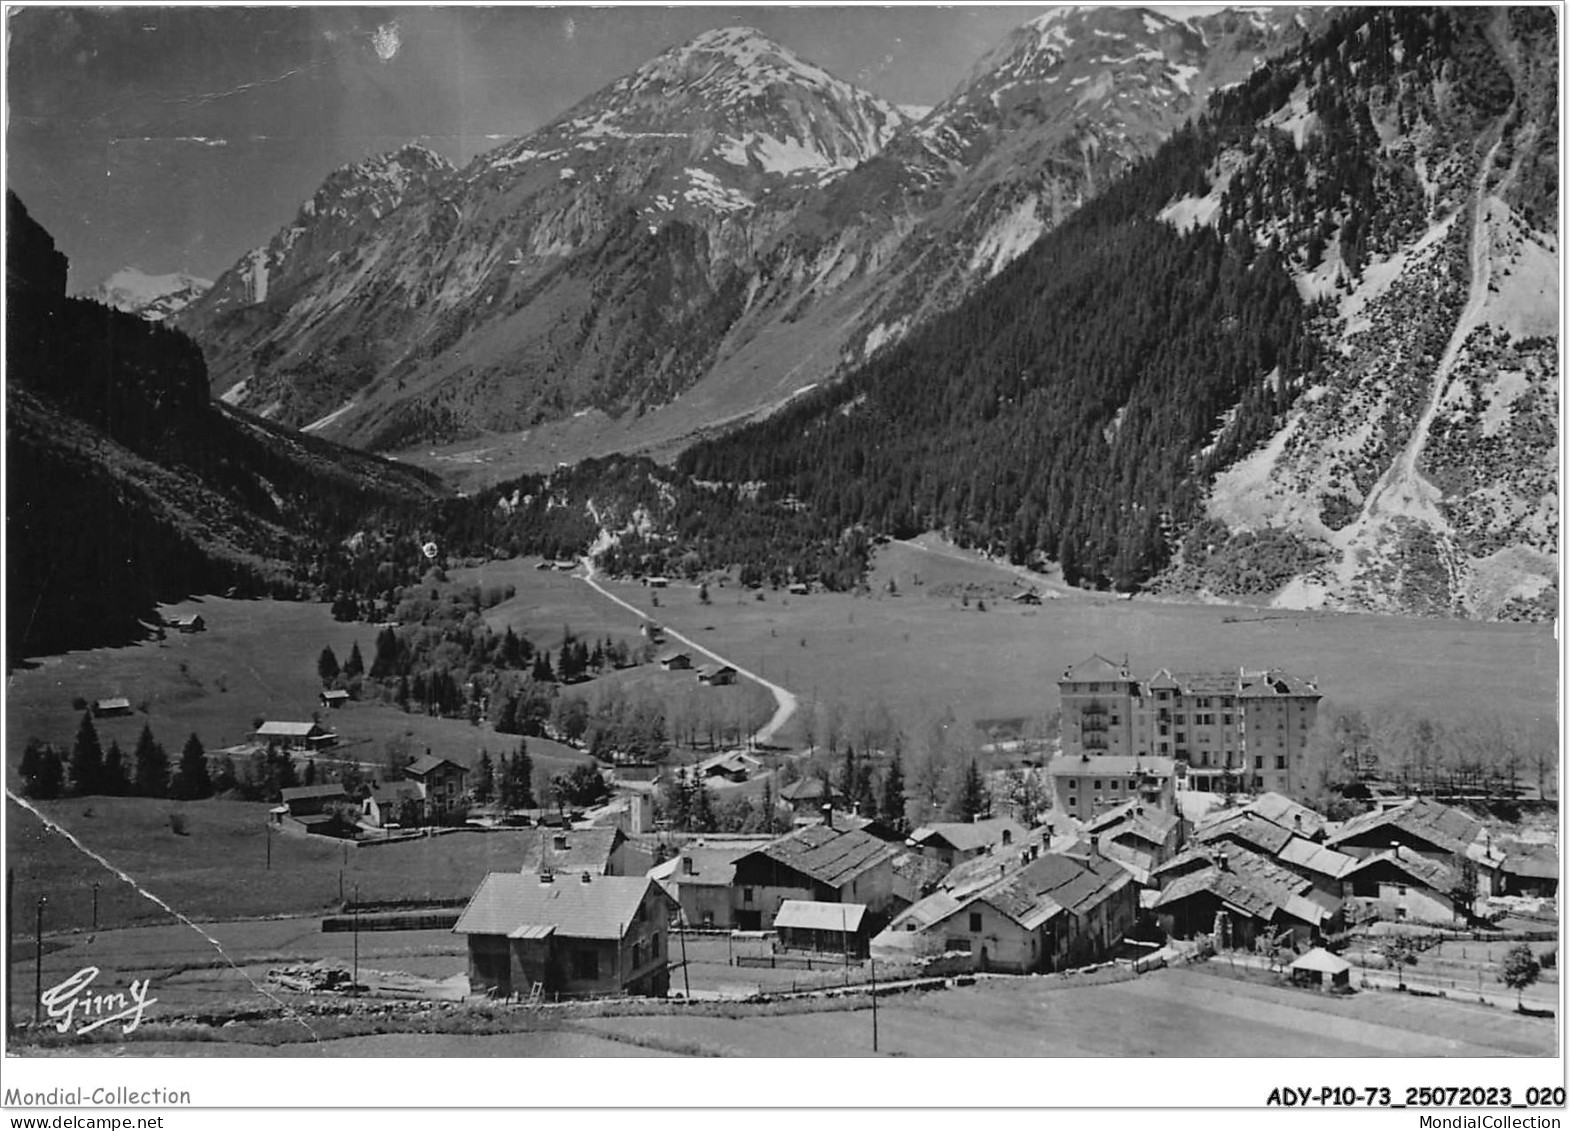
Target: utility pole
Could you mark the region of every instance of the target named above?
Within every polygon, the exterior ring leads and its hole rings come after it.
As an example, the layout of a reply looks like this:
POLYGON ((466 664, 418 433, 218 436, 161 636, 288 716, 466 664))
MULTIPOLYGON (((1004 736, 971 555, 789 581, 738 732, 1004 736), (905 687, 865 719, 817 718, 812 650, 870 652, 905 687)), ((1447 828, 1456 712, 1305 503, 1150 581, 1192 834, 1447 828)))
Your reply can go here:
POLYGON ((351 995, 358 996, 358 956, 359 910, 358 883, 354 887, 353 928, 353 969, 351 985, 351 995))
POLYGON ((271 824, 267 822, 264 826, 264 831, 266 843, 266 870, 270 871, 271 867, 271 824))
POLYGON ((678 932, 680 941, 682 957, 682 968, 684 987, 684 997, 690 1000, 690 981, 687 963, 687 955, 685 947, 685 917, 684 910, 678 908, 678 932))
POLYGON ((44 908, 48 901, 46 895, 40 895, 37 900, 36 911, 35 942, 35 999, 34 1022, 36 1026, 41 1023, 42 968, 42 928, 44 908))
POLYGON ((98 930, 99 923, 98 902, 100 882, 95 880, 92 885, 93 900, 92 907, 92 919, 94 933, 98 930))
POLYGON ((841 904, 842 912, 842 947, 844 959, 844 983, 848 988, 849 980, 850 954, 848 944, 847 911, 844 904, 841 904))
POLYGON ((875 960, 869 956, 872 1003, 872 1047, 875 1055, 878 1051, 877 987, 876 983, 875 960))

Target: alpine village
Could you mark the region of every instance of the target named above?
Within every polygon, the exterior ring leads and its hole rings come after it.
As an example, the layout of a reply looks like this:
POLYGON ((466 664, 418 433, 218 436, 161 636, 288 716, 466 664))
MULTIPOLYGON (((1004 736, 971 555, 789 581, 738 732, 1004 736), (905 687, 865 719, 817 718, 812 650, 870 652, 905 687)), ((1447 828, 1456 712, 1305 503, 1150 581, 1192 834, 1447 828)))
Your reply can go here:
MULTIPOLYGON (((1029 10, 936 106, 895 106, 748 26, 720 26, 666 49, 545 124, 458 164, 416 142, 339 168, 215 281, 140 273, 68 294, 69 258, 44 202, 7 190, 7 1023, 15 1053, 247 1054, 386 1038, 514 1055, 1547 1056, 1556 1048, 1558 904, 1559 12, 1551 6, 1029 10), (91 965, 107 987, 150 980, 158 1000, 135 1030, 67 1031, 38 992, 91 965)), ((38 9, 16 17, 11 49, 50 32, 38 9)))

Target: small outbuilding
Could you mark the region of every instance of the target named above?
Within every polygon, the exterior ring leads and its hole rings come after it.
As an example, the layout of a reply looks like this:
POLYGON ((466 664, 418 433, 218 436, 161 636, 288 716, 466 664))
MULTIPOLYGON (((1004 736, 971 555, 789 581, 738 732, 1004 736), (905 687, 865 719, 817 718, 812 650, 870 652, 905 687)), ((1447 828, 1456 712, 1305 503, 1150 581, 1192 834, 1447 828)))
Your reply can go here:
POLYGON ((350 696, 348 691, 344 689, 328 689, 321 692, 320 701, 323 706, 333 709, 337 709, 349 702, 350 696))
POLYGON ((857 959, 866 958, 870 939, 865 929, 867 908, 864 904, 824 902, 787 899, 781 902, 773 924, 782 947, 786 949, 849 955, 857 959))
POLYGON ((1350 988, 1350 963, 1336 955, 1322 948, 1314 948, 1293 962, 1288 969, 1294 985, 1312 986, 1327 990, 1338 988, 1350 988))
POLYGON ((93 716, 98 717, 109 717, 126 716, 132 714, 132 707, 128 698, 117 697, 97 700, 93 703, 93 716))

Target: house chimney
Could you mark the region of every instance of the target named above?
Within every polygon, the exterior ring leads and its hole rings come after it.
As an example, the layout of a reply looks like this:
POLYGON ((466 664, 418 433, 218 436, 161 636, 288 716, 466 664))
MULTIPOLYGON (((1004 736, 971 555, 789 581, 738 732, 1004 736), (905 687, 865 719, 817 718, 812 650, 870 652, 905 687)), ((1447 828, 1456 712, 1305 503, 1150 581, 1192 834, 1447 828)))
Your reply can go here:
POLYGON ((1006 828, 1002 832, 1002 844, 1006 847, 1012 844, 1012 831, 1006 828))
POLYGON ((682 873, 685 875, 695 875, 694 860, 689 856, 682 857, 682 873))
POLYGON ((827 803, 822 806, 823 812, 823 822, 826 827, 830 828, 834 828, 833 811, 833 807, 831 803, 827 803))
POLYGON ((548 885, 553 883, 553 874, 548 867, 542 867, 539 876, 539 882, 543 885, 548 885))
POLYGON ((568 836, 564 833, 556 833, 553 837, 553 845, 556 850, 561 851, 567 850, 568 846, 568 836))
POLYGON ((1002 878, 1006 875, 1007 868, 1006 867, 1006 863, 999 861, 999 877, 1002 878))
POLYGON ((592 877, 590 871, 586 870, 581 873, 581 884, 588 884, 592 882, 592 877))

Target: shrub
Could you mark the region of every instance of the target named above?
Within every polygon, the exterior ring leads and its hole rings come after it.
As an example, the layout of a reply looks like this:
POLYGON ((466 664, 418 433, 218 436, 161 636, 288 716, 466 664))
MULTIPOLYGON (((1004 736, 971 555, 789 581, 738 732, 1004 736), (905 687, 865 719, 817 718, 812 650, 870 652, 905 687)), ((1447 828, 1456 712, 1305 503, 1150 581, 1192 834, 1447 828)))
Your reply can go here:
POLYGON ((189 836, 188 820, 185 814, 178 812, 169 812, 168 817, 171 830, 176 836, 189 836))

